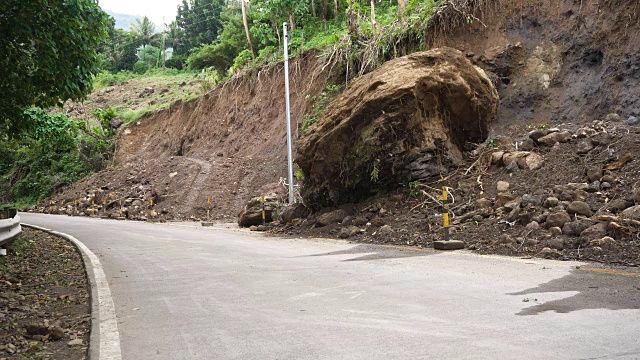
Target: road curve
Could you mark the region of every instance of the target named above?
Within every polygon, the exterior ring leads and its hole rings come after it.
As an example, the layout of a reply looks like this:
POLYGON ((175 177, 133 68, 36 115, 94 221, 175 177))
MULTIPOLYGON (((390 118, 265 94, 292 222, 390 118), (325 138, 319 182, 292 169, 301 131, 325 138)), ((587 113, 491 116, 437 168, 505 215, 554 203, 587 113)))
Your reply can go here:
POLYGON ((477 256, 466 252, 444 253, 355 244, 330 240, 286 239, 262 236, 242 231, 205 228, 183 224, 154 224, 22 213, 22 222, 56 230, 76 237, 98 256, 105 272, 114 302, 123 359, 510 359, 640 359, 640 278, 634 270, 602 270, 587 264, 543 260, 477 256))

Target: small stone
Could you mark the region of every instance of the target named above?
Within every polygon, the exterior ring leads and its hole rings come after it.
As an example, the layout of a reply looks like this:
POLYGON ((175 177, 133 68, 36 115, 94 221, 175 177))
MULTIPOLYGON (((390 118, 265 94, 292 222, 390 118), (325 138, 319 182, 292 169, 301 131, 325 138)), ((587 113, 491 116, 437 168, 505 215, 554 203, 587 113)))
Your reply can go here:
POLYGON ((593 182, 584 190, 589 193, 594 193, 599 191, 601 186, 601 185, 600 181, 597 181, 597 180, 593 182))
POLYGON ((472 220, 479 223, 480 221, 481 223, 484 219, 484 217, 483 216, 478 214, 478 215, 473 216, 472 220))
POLYGON ((519 170, 520 169, 517 163, 515 162, 513 162, 505 166, 505 171, 508 173, 513 173, 519 170))
POLYGON ((567 212, 561 211, 563 212, 555 212, 551 214, 548 215, 545 224, 547 228, 555 227, 559 227, 561 228, 566 223, 571 221, 571 218, 567 212))
POLYGON ((317 218, 316 227, 322 227, 340 222, 348 215, 343 209, 338 209, 321 215, 317 218))
POLYGON ((83 345, 83 340, 79 338, 77 339, 72 340, 67 343, 68 346, 79 346, 83 345))
POLYGON ((367 224, 368 223, 368 219, 366 217, 362 216, 357 216, 352 222, 354 225, 359 226, 363 226, 367 224))
POLYGON ((533 238, 528 238, 524 240, 523 246, 528 247, 533 247, 537 246, 539 242, 537 239, 533 238))
POLYGON ((580 235, 581 243, 586 246, 590 240, 601 238, 606 235, 607 229, 607 223, 598 223, 591 226, 583 231, 580 235))
POLYGON ((554 197, 549 197, 543 202, 543 206, 546 208, 553 208, 559 204, 559 202, 558 198, 554 197))
POLYGON ((563 132, 555 132, 547 135, 539 139, 538 138, 538 143, 545 146, 552 146, 556 144, 557 143, 563 143, 568 141, 571 139, 572 135, 570 132, 566 131, 561 131, 563 132))
POLYGON ((606 121, 609 122, 620 122, 623 120, 621 116, 616 113, 609 113, 605 118, 606 121))
POLYGON ((476 200, 475 205, 476 210, 478 210, 483 217, 487 217, 493 213, 493 203, 489 200, 485 198, 481 198, 481 199, 476 200))
POLYGON ((523 141, 519 148, 524 151, 533 151, 536 145, 534 140, 530 138, 527 138, 527 139, 523 141))
POLYGON ((600 186, 601 189, 606 190, 612 188, 612 187, 611 183, 607 182, 602 182, 602 184, 600 186))
POLYGON ((536 142, 538 142, 539 139, 547 135, 548 135, 548 131, 543 129, 537 129, 530 132, 529 133, 529 138, 536 142))
POLYGON ((633 205, 631 202, 624 199, 614 199, 607 204, 607 207, 611 212, 616 213, 620 212, 628 208, 633 205))
POLYGON ((626 219, 636 220, 640 220, 640 205, 636 205, 628 208, 623 211, 622 210, 621 216, 626 219))
POLYGON ((594 145, 592 141, 587 139, 581 141, 577 144, 577 148, 576 150, 577 154, 586 154, 591 151, 594 147, 594 145))
POLYGON ((592 240, 589 242, 589 246, 592 247, 600 247, 604 249, 609 249, 613 247, 616 243, 616 240, 608 236, 606 236, 600 239, 592 240))
POLYGON ((537 221, 533 221, 526 225, 525 230, 525 231, 529 233, 533 233, 539 230, 540 229, 540 225, 537 221))
POLYGON ((504 192, 508 191, 510 187, 510 183, 509 183, 505 181, 498 181, 497 184, 497 191, 500 192, 504 192))
POLYGON ((586 171, 586 176, 589 183, 600 180, 602 176, 602 167, 598 166, 589 166, 586 171))
POLYGON ((500 165, 502 164, 502 160, 505 153, 504 151, 497 151, 493 153, 492 152, 491 163, 493 164, 500 165))
POLYGON ((351 216, 347 216, 339 223, 342 225, 351 225, 353 218, 351 216))
POLYGON ((59 340, 63 339, 65 336, 65 334, 63 330, 59 327, 54 327, 51 331, 50 333, 51 339, 56 340, 56 341, 59 340))
POLYGON ((640 121, 637 117, 634 116, 630 116, 627 121, 627 124, 631 126, 633 126, 637 125, 640 121))
POLYGON ((640 188, 636 189, 635 188, 632 192, 632 199, 636 205, 637 204, 640 205, 640 188))
POLYGON ((597 135, 597 131, 593 129, 589 128, 580 128, 576 133, 576 137, 580 139, 583 138, 591 137, 597 135))
POLYGON ((613 175, 609 174, 605 174, 605 175, 601 177, 601 181, 604 182, 614 183, 616 182, 616 178, 613 175))
POLYGON ((576 214, 588 217, 591 217, 593 213, 590 207, 586 202, 580 201, 575 201, 571 203, 570 203, 568 207, 567 208, 567 212, 570 214, 576 214))
POLYGON ((554 236, 557 236, 562 235, 562 231, 560 227, 553 227, 549 228, 550 233, 554 236))
POLYGON ((375 227, 382 227, 386 225, 386 223, 384 219, 379 217, 377 217, 371 221, 371 225, 375 227))
POLYGON ((568 222, 563 225, 562 229, 562 233, 566 235, 575 236, 579 236, 581 233, 592 225, 592 223, 588 221, 584 220, 578 220, 576 221, 568 222))
POLYGON ((27 335, 45 335, 49 334, 49 330, 47 326, 41 325, 37 325, 34 324, 30 325, 26 325, 25 328, 27 335))
POLYGON ((338 236, 340 237, 338 238, 348 238, 353 236, 357 234, 359 231, 358 227, 352 226, 348 227, 342 228, 338 236))
POLYGON ((537 195, 526 194, 522 196, 522 199, 520 205, 523 208, 528 206, 529 205, 536 206, 540 206, 542 202, 541 196, 537 195))
POLYGON ((563 250, 564 248, 564 240, 563 240, 559 238, 553 238, 546 241, 546 246, 552 249, 559 250, 563 250))
POLYGON ((545 258, 556 258, 561 256, 561 254, 556 250, 549 247, 544 247, 538 254, 538 256, 545 258))
POLYGON ((378 234, 382 236, 384 236, 389 235, 393 233, 393 229, 388 225, 384 225, 378 230, 378 234))
POLYGON ((536 170, 541 168, 544 164, 544 158, 538 154, 531 152, 526 157, 518 159, 517 163, 520 168, 530 170, 536 170))

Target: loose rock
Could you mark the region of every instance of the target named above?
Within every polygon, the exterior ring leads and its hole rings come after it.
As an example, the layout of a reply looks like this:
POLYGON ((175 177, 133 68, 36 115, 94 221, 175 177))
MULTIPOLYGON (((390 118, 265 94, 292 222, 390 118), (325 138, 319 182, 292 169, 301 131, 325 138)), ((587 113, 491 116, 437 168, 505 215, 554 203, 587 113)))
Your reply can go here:
POLYGON ((571 218, 567 212, 563 211, 561 212, 556 212, 548 215, 547 219, 545 224, 547 228, 556 227, 563 227, 565 223, 570 222, 571 218))
POLYGON ((590 207, 586 202, 580 201, 575 201, 571 203, 570 203, 568 207, 567 208, 567 212, 570 214, 576 214, 588 217, 592 217, 592 211, 590 207))

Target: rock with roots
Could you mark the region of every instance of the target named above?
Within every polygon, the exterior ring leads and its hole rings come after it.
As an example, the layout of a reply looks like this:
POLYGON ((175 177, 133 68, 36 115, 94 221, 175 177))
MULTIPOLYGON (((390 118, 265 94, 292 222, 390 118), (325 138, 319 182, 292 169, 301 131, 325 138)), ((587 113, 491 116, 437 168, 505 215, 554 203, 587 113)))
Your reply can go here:
POLYGON ((297 163, 305 174, 306 180, 302 195, 311 207, 329 206, 361 200, 382 189, 389 189, 399 184, 442 174, 463 161, 463 149, 466 143, 481 143, 487 138, 490 126, 497 113, 499 101, 498 93, 483 70, 474 66, 461 52, 450 48, 440 48, 417 53, 390 61, 377 70, 354 80, 339 98, 333 101, 315 125, 308 128, 298 147, 297 163))

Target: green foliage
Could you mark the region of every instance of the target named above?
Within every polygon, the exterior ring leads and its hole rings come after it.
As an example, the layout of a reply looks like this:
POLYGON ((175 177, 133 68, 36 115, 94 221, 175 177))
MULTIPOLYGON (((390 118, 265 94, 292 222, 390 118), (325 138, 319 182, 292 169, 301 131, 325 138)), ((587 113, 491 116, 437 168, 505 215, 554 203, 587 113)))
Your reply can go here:
POLYGON ((24 110, 33 105, 45 107, 58 105, 68 99, 81 100, 91 88, 92 76, 98 72, 100 64, 96 51, 102 39, 107 37, 108 17, 94 0, 55 1, 51 0, 5 0, 0 5, 0 72, 3 78, 0 82, 0 132, 16 133, 23 127, 32 125, 29 117, 24 115, 24 110))
POLYGON ((197 70, 211 67, 217 70, 221 73, 226 73, 228 69, 232 67, 235 59, 239 53, 247 47, 241 15, 231 8, 230 10, 224 13, 224 29, 215 43, 197 48, 187 59, 188 67, 193 70, 197 70))
POLYGON ((134 64, 133 71, 134 74, 142 75, 143 74, 149 69, 149 65, 144 61, 143 60, 139 60, 134 64))
POLYGON ((112 156, 114 142, 110 122, 116 115, 115 110, 110 108, 106 110, 96 109, 95 120, 81 121, 73 121, 63 114, 51 113, 39 108, 31 108, 24 112, 32 126, 9 138, 7 134, 0 135, 0 203, 13 203, 20 207, 32 205, 51 195, 55 191, 80 179, 94 171, 104 168, 112 156))
MULTIPOLYGON (((178 13, 176 19, 176 28, 180 29, 182 33, 179 47, 174 49, 178 55, 188 54, 190 50, 204 44, 210 44, 214 42, 223 31, 223 19, 222 14, 225 8, 225 0, 183 0, 181 5, 178 8, 178 13)), ((229 54, 233 60, 238 53, 229 54)))
MULTIPOLYGON (((147 45, 138 51, 137 55, 140 60, 141 61, 145 62, 148 68, 156 67, 158 64, 158 59, 161 55, 161 49, 151 45, 147 45)), ((134 66, 134 73, 136 68, 137 62, 134 66)))
POLYGON ((178 70, 182 70, 184 67, 186 61, 186 57, 177 55, 173 54, 175 55, 169 59, 168 58, 165 62, 165 67, 174 69, 178 70))
POLYGON ((304 133, 305 130, 316 122, 322 114, 328 103, 336 97, 340 91, 340 86, 336 85, 330 85, 318 96, 314 96, 308 95, 304 98, 309 102, 311 108, 309 112, 305 113, 303 120, 301 131, 304 133))
POLYGON ((407 183, 406 185, 409 190, 409 196, 413 198, 417 197, 419 196, 421 192, 420 187, 421 187, 421 183, 420 182, 416 180, 417 181, 412 181, 407 183))
POLYGON ((233 68, 232 66, 233 71, 242 69, 244 67, 252 60, 252 55, 250 51, 251 50, 245 49, 234 59, 233 68))

